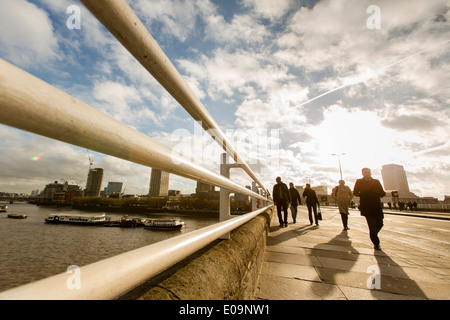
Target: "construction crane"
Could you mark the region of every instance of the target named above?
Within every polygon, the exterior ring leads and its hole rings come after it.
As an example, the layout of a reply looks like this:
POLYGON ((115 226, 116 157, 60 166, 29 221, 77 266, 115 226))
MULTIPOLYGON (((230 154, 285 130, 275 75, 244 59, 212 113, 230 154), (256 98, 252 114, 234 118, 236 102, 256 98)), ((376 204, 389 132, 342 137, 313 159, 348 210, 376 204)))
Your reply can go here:
POLYGON ((93 166, 94 162, 93 159, 91 159, 88 149, 87 148, 87 152, 89 160, 89 170, 91 170, 93 166))

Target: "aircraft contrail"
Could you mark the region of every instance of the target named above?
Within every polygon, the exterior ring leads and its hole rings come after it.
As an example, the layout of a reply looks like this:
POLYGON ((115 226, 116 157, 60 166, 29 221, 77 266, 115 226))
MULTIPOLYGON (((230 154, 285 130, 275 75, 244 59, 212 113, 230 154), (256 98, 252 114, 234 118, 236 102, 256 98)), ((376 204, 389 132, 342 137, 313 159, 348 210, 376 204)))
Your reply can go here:
MULTIPOLYGON (((447 40, 431 48, 423 50, 391 63, 383 67, 376 71, 373 75, 366 79, 360 81, 352 82, 345 84, 330 90, 319 95, 300 104, 289 110, 293 110, 302 106, 320 98, 334 92, 342 89, 346 87, 365 82, 376 77, 385 70, 389 68, 405 61, 426 52, 434 50, 435 48, 447 43, 450 42, 450 40, 447 40)), ((241 141, 250 134, 258 128, 253 128, 246 136, 242 137, 239 141, 241 141)))
POLYGON ((294 109, 302 106, 322 97, 331 93, 337 91, 346 87, 365 82, 377 76, 385 70, 404 61, 421 54, 435 49, 435 48, 444 44, 450 42, 450 40, 447 40, 437 45, 432 48, 423 50, 419 52, 413 54, 394 62, 383 67, 376 71, 374 75, 366 79, 360 81, 348 83, 349 84, 342 85, 319 95, 294 107, 294 109))

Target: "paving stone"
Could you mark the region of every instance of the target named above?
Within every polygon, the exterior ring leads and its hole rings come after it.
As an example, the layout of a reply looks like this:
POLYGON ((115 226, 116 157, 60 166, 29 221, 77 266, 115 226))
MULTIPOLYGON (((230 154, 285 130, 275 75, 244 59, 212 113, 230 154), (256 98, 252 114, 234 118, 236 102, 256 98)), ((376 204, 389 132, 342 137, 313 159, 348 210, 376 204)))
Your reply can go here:
POLYGON ((259 289, 255 299, 276 300, 346 300, 346 298, 338 286, 328 284, 320 282, 316 282, 265 275, 261 275, 259 281, 259 289))
MULTIPOLYGON (((273 227, 268 238, 264 264, 261 270, 258 289, 254 298, 271 300, 324 299, 379 300, 400 300, 433 299, 446 300, 450 299, 450 258, 422 250, 418 250, 415 246, 393 241, 383 243, 383 251, 374 250, 369 239, 368 230, 353 230, 346 232, 341 231, 340 216, 330 217, 319 227, 299 224, 290 225, 286 228, 273 227), (380 288, 370 286, 378 281, 380 288), (379 269, 379 275, 374 273, 379 269)), ((271 222, 276 225, 277 221, 271 222)))

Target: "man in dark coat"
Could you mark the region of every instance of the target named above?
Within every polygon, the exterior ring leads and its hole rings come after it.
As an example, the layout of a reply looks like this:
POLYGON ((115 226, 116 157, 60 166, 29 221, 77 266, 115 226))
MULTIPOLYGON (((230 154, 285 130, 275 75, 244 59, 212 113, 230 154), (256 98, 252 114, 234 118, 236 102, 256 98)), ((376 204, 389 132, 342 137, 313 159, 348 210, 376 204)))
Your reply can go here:
POLYGON ((386 195, 380 182, 380 181, 371 177, 371 170, 368 168, 363 168, 362 171, 363 178, 356 181, 353 192, 354 196, 360 197, 360 207, 361 215, 365 217, 369 228, 371 241, 372 241, 376 250, 380 250, 380 241, 378 237, 378 232, 382 229, 384 216, 380 199, 386 195))
POLYGON ((317 211, 317 210, 319 203, 317 196, 315 192, 311 187, 309 183, 305 185, 305 187, 304 191, 302 195, 304 197, 306 197, 306 202, 305 200, 308 210, 308 214, 311 226, 313 223, 312 210, 314 214, 314 219, 317 227, 319 225, 318 221, 319 219, 317 211))
POLYGON ((287 226, 288 207, 288 203, 291 201, 289 191, 286 185, 282 182, 280 177, 277 177, 276 180, 277 184, 274 185, 273 190, 273 194, 272 192, 274 202, 277 207, 277 212, 280 225, 280 227, 287 226), (283 219, 281 210, 283 209, 284 213, 284 221, 283 219))
POLYGON ((293 183, 291 181, 289 185, 289 190, 291 201, 291 212, 294 224, 296 223, 297 211, 297 206, 301 204, 301 199, 298 190, 295 188, 293 183))

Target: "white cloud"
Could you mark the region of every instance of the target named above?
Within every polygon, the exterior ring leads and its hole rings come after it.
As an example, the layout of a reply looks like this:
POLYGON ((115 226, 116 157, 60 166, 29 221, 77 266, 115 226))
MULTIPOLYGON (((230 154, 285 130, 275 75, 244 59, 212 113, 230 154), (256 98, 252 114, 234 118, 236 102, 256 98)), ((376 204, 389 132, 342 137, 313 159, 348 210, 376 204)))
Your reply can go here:
POLYGON ((286 68, 280 65, 271 63, 269 58, 264 54, 239 50, 235 52, 229 52, 218 48, 212 57, 202 56, 199 62, 194 62, 186 60, 179 60, 178 63, 183 70, 189 75, 193 77, 203 84, 206 89, 208 96, 216 100, 226 97, 233 97, 237 92, 246 94, 248 98, 254 98, 255 90, 268 91, 289 80, 293 80, 293 76, 288 74, 286 68))
POLYGON ((8 155, 0 158, 0 166, 5 169, 1 171, 0 176, 1 183, 0 187, 3 191, 20 192, 29 192, 39 187, 41 191, 46 184, 56 180, 66 179, 73 181, 85 181, 88 169, 88 163, 87 158, 81 149, 67 144, 7 127, 0 127, 0 134, 2 141, 2 149, 4 153, 8 155), (84 171, 79 170, 84 167, 84 171))
POLYGON ((51 20, 46 12, 35 5, 24 0, 17 0, 13 1, 7 0, 0 0, 0 53, 7 59, 18 65, 25 67, 41 66, 59 57, 57 36, 55 36, 51 20))
POLYGON ((141 97, 141 95, 133 85, 129 86, 121 83, 113 82, 108 80, 104 82, 98 82, 94 84, 93 93, 94 98, 102 102, 97 106, 100 110, 110 115, 118 120, 133 126, 139 126, 144 122, 146 126, 150 126, 149 119, 153 125, 154 124, 160 125, 160 121, 153 111, 147 108, 141 97))
MULTIPOLYGON (((444 1, 383 1, 378 3, 381 10, 381 30, 371 30, 366 27, 366 21, 369 16, 366 12, 366 8, 370 5, 371 1, 321 1, 313 9, 303 8, 294 15, 290 23, 290 30, 281 36, 278 41, 280 50, 276 54, 284 63, 291 64, 295 67, 301 66, 305 68, 307 72, 316 72, 320 70, 328 70, 323 74, 339 76, 342 80, 341 85, 348 82, 347 77, 354 78, 363 76, 369 72, 375 74, 383 68, 395 62, 425 50, 442 50, 443 43, 446 39, 445 30, 449 28, 440 23, 434 21, 437 14, 443 10, 444 1)), ((429 67, 429 52, 397 65, 384 72, 396 71, 400 77, 406 80, 414 81, 413 85, 428 89, 435 85, 436 75, 439 79, 446 71, 434 69, 430 76, 429 67), (420 80, 429 75, 428 79, 420 80)))
POLYGON ((137 0, 130 3, 136 11, 148 25, 152 25, 156 21, 162 22, 162 33, 167 36, 175 37, 181 41, 185 41, 194 29, 196 25, 197 6, 195 2, 189 1, 173 0, 175 1, 155 0, 137 0))
POLYGON ((235 123, 240 127, 257 128, 261 129, 271 127, 286 128, 286 130, 291 130, 296 131, 297 126, 303 125, 306 121, 303 110, 294 107, 305 100, 308 90, 294 83, 286 84, 272 85, 270 91, 264 101, 260 99, 253 99, 245 100, 238 107, 235 114, 237 118, 235 123))
POLYGON ((294 0, 279 0, 275 1, 271 0, 243 0, 244 5, 253 8, 257 14, 265 18, 270 18, 268 19, 274 20, 283 16, 290 8, 294 0))
POLYGON ((226 22, 223 16, 219 15, 205 16, 204 19, 207 25, 205 30, 206 32, 206 39, 228 46, 233 46, 240 45, 251 46, 257 44, 261 44, 269 35, 269 34, 265 27, 259 23, 255 17, 248 15, 235 15, 230 23, 226 22))
POLYGON ((93 93, 94 97, 98 100, 106 102, 103 106, 106 112, 110 114, 117 119, 121 121, 130 117, 131 109, 130 104, 141 101, 136 89, 134 86, 128 86, 118 83, 110 81, 98 83, 94 84, 93 93))

